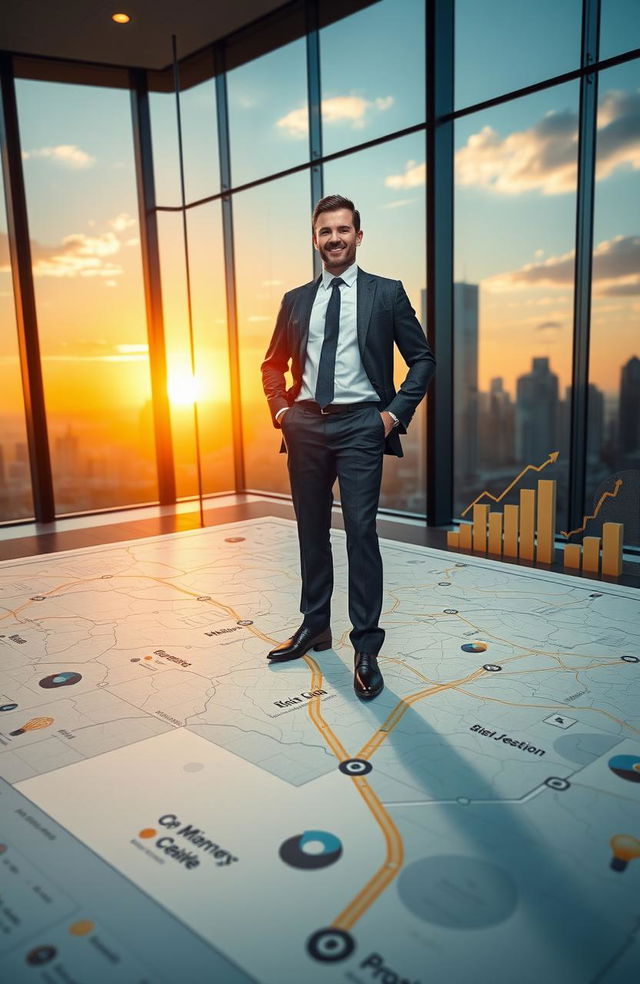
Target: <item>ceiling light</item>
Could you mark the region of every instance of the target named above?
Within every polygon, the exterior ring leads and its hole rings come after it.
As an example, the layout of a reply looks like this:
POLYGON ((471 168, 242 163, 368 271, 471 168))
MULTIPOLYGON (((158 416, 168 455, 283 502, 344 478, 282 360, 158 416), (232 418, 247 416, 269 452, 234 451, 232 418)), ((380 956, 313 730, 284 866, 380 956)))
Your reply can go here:
POLYGON ((130 22, 130 16, 125 13, 114 13, 112 16, 112 20, 117 23, 121 24, 125 24, 130 22))

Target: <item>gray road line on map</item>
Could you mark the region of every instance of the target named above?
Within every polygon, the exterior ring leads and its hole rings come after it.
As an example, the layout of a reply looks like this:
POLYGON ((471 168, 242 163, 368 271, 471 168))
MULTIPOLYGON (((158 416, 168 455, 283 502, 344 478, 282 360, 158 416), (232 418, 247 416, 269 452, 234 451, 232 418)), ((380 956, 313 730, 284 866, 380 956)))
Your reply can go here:
POLYGON ((456 805, 460 806, 481 805, 495 805, 523 803, 533 798, 543 792, 547 787, 543 784, 522 796, 517 798, 476 799, 464 797, 442 800, 402 801, 382 801, 385 807, 398 807, 456 805))

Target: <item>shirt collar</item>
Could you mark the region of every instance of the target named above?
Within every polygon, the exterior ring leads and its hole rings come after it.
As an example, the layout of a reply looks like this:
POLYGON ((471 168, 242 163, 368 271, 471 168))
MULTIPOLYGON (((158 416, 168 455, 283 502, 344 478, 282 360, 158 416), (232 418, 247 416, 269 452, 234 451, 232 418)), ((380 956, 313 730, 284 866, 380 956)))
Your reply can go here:
MULTIPOLYGON (((339 275, 346 285, 350 287, 354 285, 357 279, 358 269, 357 263, 354 262, 351 266, 346 269, 343 273, 339 275)), ((335 275, 325 269, 322 275, 322 284, 325 289, 328 290, 335 275)))

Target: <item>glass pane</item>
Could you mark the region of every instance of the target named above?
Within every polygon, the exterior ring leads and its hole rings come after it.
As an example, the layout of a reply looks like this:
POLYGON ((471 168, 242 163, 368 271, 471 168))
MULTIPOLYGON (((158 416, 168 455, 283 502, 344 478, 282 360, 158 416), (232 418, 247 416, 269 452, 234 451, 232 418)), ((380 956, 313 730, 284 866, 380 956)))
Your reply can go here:
POLYGON ((215 79, 210 79, 182 92, 181 97, 181 111, 183 150, 185 175, 185 194, 187 203, 219 193, 220 188, 216 106, 215 95, 215 79))
MULTIPOLYGON (((218 193, 220 189, 215 82, 212 78, 181 92, 180 99, 185 182, 186 204, 218 193)), ((176 98, 173 92, 150 92, 149 96, 156 203, 160 206, 176 206, 181 204, 181 198, 176 98)))
POLYGON ((227 74, 232 181, 235 187, 260 177, 280 171, 308 160, 308 117, 306 59, 306 41, 299 39, 233 70, 227 74))
POLYGON ((283 293, 313 279, 311 224, 308 173, 294 175, 235 195, 233 199, 243 427, 247 488, 290 494, 285 454, 279 454, 282 431, 274 428, 263 391, 260 368, 270 342, 283 293))
POLYGON ((17 337, 4 194, 0 172, 0 238, 2 242, 2 257, 0 263, 0 348, 0 522, 30 517, 33 513, 30 472, 17 337))
POLYGON ((640 10, 637 0, 601 0, 600 59, 605 59, 636 48, 640 48, 640 10))
POLYGON ((156 204, 163 206, 176 206, 181 204, 178 137, 175 93, 149 92, 149 100, 156 204))
POLYGON ((203 489, 207 493, 229 490, 235 488, 231 413, 227 322, 221 211, 220 202, 213 202, 188 211, 187 215, 197 389, 199 400, 199 424, 203 489))
POLYGON ((557 480, 558 523, 565 522, 568 468, 567 405, 562 396, 571 379, 573 305, 578 86, 573 82, 458 121, 455 136, 454 435, 455 510, 458 514, 485 490, 497 496, 528 466, 540 467, 554 451, 561 451, 558 461, 546 465, 542 474, 527 470, 506 502, 517 502, 518 488, 535 488, 537 477, 557 480))
POLYGON ((456 0, 455 19, 455 108, 462 108, 577 68, 580 63, 582 1, 576 0, 509 0, 456 0))
POLYGON ((138 229, 136 189, 128 91, 20 80, 17 87, 38 319, 56 504, 59 513, 156 500, 157 492, 145 310, 138 229))
POLYGON ((425 111, 425 29, 423 0, 383 0, 322 29, 320 36, 322 94, 323 152, 328 154, 424 121, 425 111))
MULTIPOLYGON (((402 281, 419 319, 424 326, 424 291, 426 272, 425 241, 426 219, 425 190, 424 134, 416 134, 328 163, 325 168, 325 189, 327 194, 340 194, 352 199, 360 212, 364 237, 358 252, 358 265, 368 272, 402 281)), ((401 438, 405 457, 399 459, 385 456, 380 506, 424 515, 426 508, 426 400, 420 404, 406 435, 401 438)), ((397 389, 407 373, 406 365, 396 348, 394 377, 397 389)))
POLYGON ((635 61, 602 72, 599 81, 599 122, 596 149, 596 178, 591 328, 588 433, 588 452, 585 515, 593 514, 603 494, 610 493, 601 505, 601 511, 586 532, 599 536, 602 521, 624 522, 626 543, 640 545, 640 173, 637 167, 637 152, 627 134, 632 132, 634 113, 640 79, 640 63, 635 61))

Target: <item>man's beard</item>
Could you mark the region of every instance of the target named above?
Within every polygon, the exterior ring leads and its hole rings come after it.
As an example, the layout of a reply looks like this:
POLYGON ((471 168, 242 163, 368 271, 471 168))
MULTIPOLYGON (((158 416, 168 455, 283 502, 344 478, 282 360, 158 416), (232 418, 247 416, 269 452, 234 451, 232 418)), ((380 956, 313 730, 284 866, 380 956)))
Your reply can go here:
POLYGON ((345 252, 338 255, 326 248, 320 248, 320 254, 325 266, 329 267, 333 265, 350 266, 355 260, 356 250, 355 244, 350 250, 348 246, 345 252))

